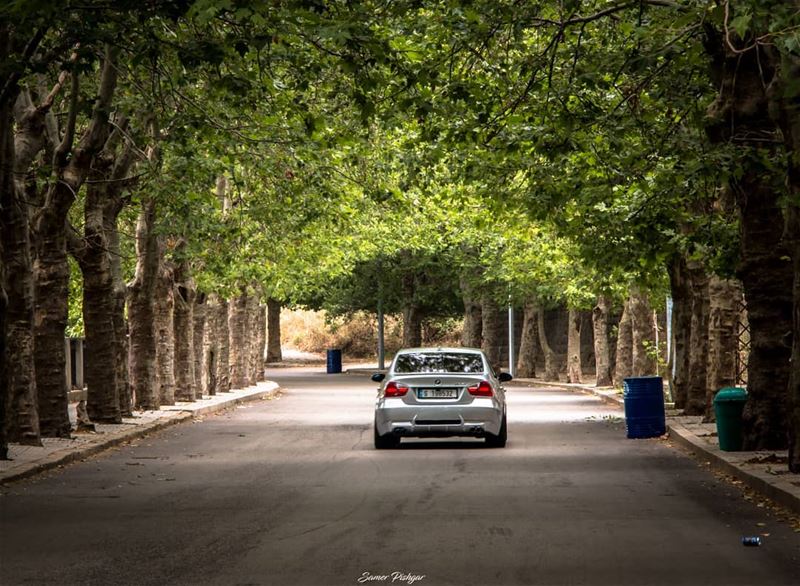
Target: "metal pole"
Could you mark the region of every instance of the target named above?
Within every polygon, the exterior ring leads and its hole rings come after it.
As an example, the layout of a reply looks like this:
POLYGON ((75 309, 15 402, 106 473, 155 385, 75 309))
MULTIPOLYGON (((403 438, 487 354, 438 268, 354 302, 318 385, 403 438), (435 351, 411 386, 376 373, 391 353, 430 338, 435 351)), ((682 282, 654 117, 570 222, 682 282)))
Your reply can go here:
POLYGON ((509 300, 508 311, 508 332, 509 364, 508 371, 513 377, 515 374, 515 364, 514 357, 515 351, 514 344, 515 340, 514 323, 514 308, 509 300))

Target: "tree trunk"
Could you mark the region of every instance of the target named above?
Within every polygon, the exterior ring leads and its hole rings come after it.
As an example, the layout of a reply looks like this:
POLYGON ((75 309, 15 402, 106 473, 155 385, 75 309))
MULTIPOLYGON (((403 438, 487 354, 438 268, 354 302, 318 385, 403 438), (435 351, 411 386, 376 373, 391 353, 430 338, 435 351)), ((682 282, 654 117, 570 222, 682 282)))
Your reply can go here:
POLYGON ((745 177, 740 204, 742 210, 741 229, 741 256, 738 274, 744 288, 751 334, 751 347, 748 365, 748 399, 743 418, 745 432, 744 449, 784 449, 787 444, 788 419, 786 406, 790 372, 792 317, 792 297, 793 269, 788 259, 788 252, 780 240, 783 220, 776 194, 753 177, 745 177))
POLYGON ((537 309, 536 304, 531 300, 527 300, 524 306, 524 314, 519 353, 516 368, 516 376, 519 378, 534 378, 536 375, 536 361, 539 351, 539 347, 537 335, 537 309))
MULTIPOLYGON (((107 44, 97 95, 90 122, 77 145, 73 146, 75 119, 78 107, 78 76, 72 76, 75 82, 70 106, 68 128, 53 158, 53 180, 49 182, 42 207, 36 212, 34 223, 35 242, 34 278, 36 303, 35 316, 35 365, 40 427, 42 435, 49 437, 70 437, 64 342, 68 316, 69 267, 67 253, 67 216, 76 196, 90 172, 110 133, 109 114, 116 85, 118 67, 116 58, 117 50, 107 44)), ((94 401, 95 415, 102 420, 119 421, 118 399, 113 407, 98 409, 98 401, 94 401)), ((104 396, 116 397, 117 389, 115 383, 112 388, 102 390, 104 396)))
POLYGON ((159 389, 159 405, 175 405, 175 372, 174 313, 174 284, 173 271, 171 267, 162 262, 157 279, 155 291, 155 322, 157 346, 157 362, 159 389))
POLYGON ((6 411, 7 393, 6 362, 7 358, 6 351, 6 315, 8 303, 8 299, 3 285, 5 278, 5 272, 2 260, 2 245, 0 242, 0 461, 8 460, 8 444, 6 432, 6 411))
POLYGON ((567 361, 567 383, 582 383, 581 344, 581 327, 582 317, 581 313, 577 310, 570 308, 568 312, 568 338, 567 361))
POLYGON ((558 381, 558 367, 555 353, 552 349, 548 341, 545 326, 544 314, 545 314, 543 306, 539 305, 537 309, 537 324, 539 344, 544 355, 545 369, 545 379, 548 381, 558 381))
POLYGON ((229 327, 230 331, 229 340, 231 388, 240 389, 248 387, 247 368, 248 355, 247 342, 247 293, 244 291, 231 301, 229 312, 229 327))
MULTIPOLYGON (((156 410, 160 407, 159 364, 157 359, 156 326, 162 318, 160 312, 162 308, 154 302, 160 259, 159 243, 155 230, 155 202, 149 198, 143 200, 136 228, 136 252, 137 260, 135 277, 129 286, 128 310, 130 333, 130 372, 131 390, 137 409, 144 410, 156 410)), ((158 328, 159 340, 162 332, 158 328)))
MULTIPOLYGON (((204 332, 203 349, 202 378, 202 388, 205 394, 215 396, 217 392, 218 360, 219 360, 220 348, 219 340, 221 335, 220 313, 220 301, 216 294, 210 295, 206 304, 206 324, 204 332)), ((227 330, 224 335, 227 339, 227 330)))
POLYGON ((672 333, 674 350, 668 367, 673 400, 677 409, 685 409, 688 393, 689 369, 692 304, 692 298, 685 258, 682 254, 674 258, 668 267, 671 294, 673 302, 672 321, 672 333))
POLYGON ((614 382, 615 386, 619 387, 623 386, 624 379, 632 376, 633 352, 633 333, 632 328, 631 303, 629 298, 624 304, 621 318, 618 327, 617 345, 615 355, 614 382))
POLYGON ((483 297, 481 306, 482 324, 482 342, 481 347, 494 371, 500 372, 502 365, 501 346, 502 348, 502 313, 500 308, 492 296, 487 294, 483 297))
POLYGON ((259 341, 258 334, 260 327, 259 321, 265 321, 265 316, 263 312, 259 318, 260 305, 258 299, 257 293, 248 297, 247 339, 248 361, 247 375, 249 386, 257 384, 259 370, 263 373, 263 362, 264 346, 262 346, 259 352, 258 345, 259 341), (257 358, 260 354, 261 358, 257 358))
POLYGON ((206 380, 205 361, 205 331, 208 326, 207 323, 207 299, 205 293, 197 292, 195 298, 195 302, 193 310, 194 327, 193 335, 194 383, 195 394, 197 399, 201 399, 207 392, 208 385, 206 380))
MULTIPOLYGON (((37 392, 35 383, 34 348, 34 306, 33 281, 27 211, 15 188, 11 171, 14 167, 15 158, 11 104, 14 99, 0 104, 0 211, 0 247, 4 277, 2 285, 7 298, 4 314, 4 334, 5 348, 0 358, 3 362, 4 378, 0 391, 4 396, 0 401, 5 407, 5 416, 1 425, 5 430, 5 441, 40 446, 40 432, 37 408, 37 392)), ((64 357, 64 343, 62 338, 60 356, 64 357)), ((6 49, 5 43, 0 43, 0 50, 6 49)))
POLYGON ((217 369, 216 372, 216 388, 217 392, 229 392, 231 388, 230 341, 230 326, 229 319, 230 309, 228 300, 224 299, 219 299, 217 310, 217 322, 218 326, 217 335, 217 342, 219 346, 219 350, 216 360, 217 369))
POLYGON ((276 363, 282 360, 280 315, 281 311, 281 302, 275 299, 269 298, 267 305, 268 326, 267 355, 266 359, 267 363, 276 363))
POLYGON ((173 293, 174 357, 175 389, 175 399, 179 401, 194 401, 196 397, 194 383, 195 379, 194 366, 194 309, 196 292, 189 272, 188 261, 183 260, 175 269, 175 283, 173 293))
POLYGON ((715 275, 711 275, 709 282, 708 352, 706 378, 706 394, 704 420, 712 423, 715 419, 713 400, 716 393, 721 388, 736 385, 736 354, 738 350, 738 342, 737 338, 739 303, 742 294, 740 284, 735 281, 722 279, 715 275))
MULTIPOLYGON (((790 471, 796 474, 800 474, 800 205, 793 205, 787 212, 787 233, 792 235, 790 240, 792 247, 794 276, 793 287, 793 332, 792 365, 789 394, 789 449, 788 458, 790 471)), ((800 193, 800 164, 792 169, 795 174, 792 179, 795 194, 800 193)), ((800 129, 798 129, 798 140, 800 140, 800 129)), ((800 152, 800 148, 794 152, 800 152)))
POLYGON ((418 307, 414 305, 410 305, 403 308, 403 347, 407 348, 412 347, 418 347, 422 346, 422 315, 418 307))
POLYGON ((267 305, 257 304, 256 338, 254 355, 256 362, 256 382, 260 382, 266 380, 265 369, 265 355, 267 331, 267 305))
POLYGON ((460 285, 464 307, 464 324, 462 334, 462 346, 470 348, 477 348, 481 347, 482 339, 482 322, 481 305, 480 301, 477 297, 473 286, 470 282, 468 277, 462 276, 460 281, 460 285))
POLYGON ((748 399, 743 416, 744 450, 781 449, 787 447, 788 425, 787 394, 791 370, 792 302, 793 269, 786 244, 782 239, 784 221, 781 212, 782 185, 775 181, 775 172, 762 161, 773 156, 782 136, 770 114, 776 110, 775 97, 767 94, 775 89, 778 101, 787 97, 776 74, 780 73, 780 58, 774 45, 757 43, 751 48, 736 51, 734 45, 744 46, 752 41, 714 29, 709 23, 706 27, 705 46, 711 57, 711 75, 720 92, 708 110, 706 132, 714 143, 735 144, 741 173, 730 180, 740 217, 740 251, 737 275, 744 288, 751 334, 751 347, 748 365, 748 399))
POLYGON ((611 304, 610 300, 605 295, 599 295, 595 306, 592 311, 592 321, 594 337, 594 344, 596 376, 596 387, 602 387, 611 386, 613 383, 612 379, 610 350, 608 326, 609 315, 611 304))
POLYGON ((688 366, 687 391, 686 403, 684 409, 686 415, 703 415, 706 411, 706 386, 708 361, 709 297, 709 277, 704 268, 700 263, 691 260, 687 265, 688 275, 692 297, 688 366))
POLYGON ((656 361, 654 355, 658 356, 655 346, 655 336, 653 316, 653 311, 646 297, 637 290, 632 290, 630 301, 630 309, 632 340, 632 370, 633 376, 647 376, 656 374, 656 361))

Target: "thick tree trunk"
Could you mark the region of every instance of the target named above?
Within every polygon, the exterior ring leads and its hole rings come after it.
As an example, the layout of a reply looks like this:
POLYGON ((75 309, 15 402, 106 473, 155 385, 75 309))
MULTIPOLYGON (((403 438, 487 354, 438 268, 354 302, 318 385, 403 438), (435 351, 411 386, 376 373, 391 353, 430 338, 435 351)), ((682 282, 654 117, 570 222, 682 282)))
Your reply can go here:
MULTIPOLYGON (((796 474, 800 474, 800 204, 789 209, 787 216, 787 233, 791 234, 794 275, 793 290, 793 333, 792 366, 789 394, 789 451, 788 455, 790 471, 796 474)), ((797 174, 793 177, 795 193, 800 193, 800 164, 793 171, 797 174)), ((797 135, 800 141, 800 128, 797 135)), ((799 148, 794 152, 800 152, 799 148)))
POLYGON ((568 338, 567 361, 567 383, 582 383, 581 343, 580 345, 582 316, 580 311, 570 308, 568 312, 568 338))
POLYGON ((247 375, 249 386, 255 385, 258 378, 258 370, 263 371, 263 361, 264 345, 259 352, 258 348, 258 334, 260 326, 259 321, 265 321, 265 317, 262 313, 259 320, 259 310, 261 306, 258 301, 258 295, 257 293, 248 297, 248 303, 247 310, 248 314, 247 321, 247 375), (259 354, 261 357, 260 361, 258 358, 259 354))
POLYGON ((544 356, 545 368, 545 380, 550 381, 558 381, 559 370, 555 353, 550 346, 547 336, 544 317, 544 309, 541 305, 537 307, 537 325, 539 344, 544 356))
POLYGON ((612 378, 608 323, 611 304, 609 298, 603 295, 600 295, 595 306, 592 311, 592 321, 594 337, 594 343, 596 378, 596 387, 602 387, 611 386, 613 383, 612 378))
POLYGON ((788 419, 786 406, 790 372, 792 320, 792 296, 793 271, 786 249, 780 239, 783 221, 776 194, 753 177, 746 177, 743 182, 740 206, 742 210, 741 229, 741 258, 738 273, 744 288, 751 334, 751 347, 748 365, 748 390, 749 396, 744 415, 745 436, 744 449, 783 449, 787 444, 788 419))
POLYGON ((622 315, 618 327, 617 345, 615 355, 614 382, 615 386, 622 387, 625 378, 631 377, 633 372, 632 368, 633 362, 633 340, 632 321, 630 303, 630 298, 624 304, 622 315))
POLYGON ((267 305, 257 304, 255 347, 254 351, 256 374, 256 382, 260 382, 266 380, 265 369, 265 356, 267 332, 267 305))
POLYGON ((689 342, 689 353, 686 402, 684 407, 685 415, 703 415, 706 411, 706 389, 708 358, 708 335, 710 304, 709 299, 709 277, 704 267, 699 263, 690 260, 687 266, 690 289, 692 295, 691 320, 689 342))
POLYGON ((187 261, 183 261, 175 269, 175 282, 173 294, 174 356, 175 388, 175 400, 180 401, 192 401, 196 400, 194 364, 194 314, 195 294, 194 283, 190 275, 187 261))
POLYGON ((197 292, 195 298, 195 302, 193 310, 194 329, 193 334, 194 384, 195 393, 197 399, 201 399, 204 394, 208 394, 205 367, 205 331, 208 326, 207 310, 208 306, 206 294, 202 292, 197 292))
POLYGON ((229 319, 230 309, 230 303, 225 299, 219 299, 217 310, 217 322, 218 326, 217 341, 219 348, 216 363, 217 367, 216 374, 216 392, 229 392, 231 388, 230 341, 231 336, 229 319))
POLYGON ((248 355, 247 332, 247 322, 248 314, 247 309, 248 297, 245 291, 231 301, 229 311, 229 327, 230 331, 229 340, 231 388, 239 389, 248 387, 247 369, 248 355))
POLYGON ((537 333, 537 308, 534 301, 528 299, 524 306, 524 311, 523 324, 518 358, 516 368, 516 376, 519 378, 534 378, 536 375, 536 360, 539 353, 539 347, 537 333))
POLYGON ((3 284, 5 277, 5 272, 2 260, 2 244, 0 241, 0 461, 8 459, 8 444, 6 430, 6 414, 7 392, 6 363, 7 359, 6 350, 6 315, 8 303, 8 299, 3 284))
POLYGON ((270 297, 267 304, 267 317, 268 321, 267 334, 268 332, 266 362, 271 363, 280 362, 282 359, 280 319, 281 307, 281 302, 270 297))
POLYGON ((462 276, 460 282, 460 286, 464 307, 464 324, 462 334, 462 346, 472 348, 477 348, 481 347, 482 339, 482 324, 481 303, 468 277, 462 276))
MULTIPOLYGON (((221 335, 220 313, 220 301, 216 294, 210 294, 206 304, 206 322, 203 342, 202 385, 203 393, 209 395, 216 395, 217 391, 218 363, 220 351, 219 339, 221 335)), ((224 335, 227 339, 227 330, 224 335)))
POLYGON ((482 323, 482 342, 481 347, 494 371, 500 372, 502 365, 501 346, 502 348, 502 313, 499 306, 492 296, 487 294, 483 296, 481 307, 482 323))
POLYGON ((142 203, 136 230, 136 252, 137 260, 135 277, 129 286, 128 310, 130 333, 130 372, 131 390, 137 409, 144 410, 157 410, 160 405, 157 352, 156 323, 161 319, 160 306, 156 307, 155 296, 160 260, 159 242, 155 230, 155 202, 151 199, 145 199, 142 203))
MULTIPOLYGON (((70 425, 67 407, 66 361, 64 350, 64 337, 67 324, 68 310, 69 270, 67 252, 67 216, 76 196, 105 144, 110 132, 109 113, 117 79, 116 49, 107 45, 97 96, 90 123, 77 145, 73 148, 74 124, 77 113, 77 75, 75 80, 65 136, 54 155, 53 180, 49 183, 42 207, 37 212, 34 220, 35 248, 34 274, 36 302, 35 319, 35 363, 40 427, 42 435, 50 437, 69 437, 70 425)), ((96 416, 102 420, 118 421, 118 399, 113 408, 99 410, 95 400, 96 416)), ((114 398, 117 391, 116 382, 112 388, 103 390, 114 398)), ((108 370, 115 370, 112 365, 107 365, 108 370)))
POLYGON ((422 314, 417 306, 410 305, 403 308, 403 347, 418 347, 422 346, 422 314))
POLYGON ((155 323, 157 347, 157 364, 159 388, 159 405, 175 405, 175 364, 174 321, 174 281, 172 268, 163 263, 159 270, 154 294, 155 298, 155 323))
POLYGON ((692 299, 685 258, 681 255, 674 258, 668 267, 673 305, 672 317, 673 355, 668 366, 673 401, 677 409, 685 409, 688 394, 689 366, 692 305, 692 299))
MULTIPOLYGON (((4 334, 5 348, 0 357, 4 365, 4 384, 0 389, 5 410, 4 418, 0 426, 5 427, 5 441, 40 446, 40 434, 35 381, 34 350, 34 304, 33 281, 27 211, 15 188, 11 171, 14 167, 14 148, 11 100, 0 104, 0 247, 4 277, 2 285, 7 298, 4 314, 5 321, 4 334)), ((62 338, 60 353, 64 357, 64 343, 62 338)), ((0 50, 5 49, 4 43, 0 42, 0 50)))
POLYGON ((739 303, 742 293, 740 284, 736 281, 722 279, 713 274, 709 281, 708 349, 706 391, 704 421, 715 421, 713 400, 716 393, 721 388, 736 385, 736 354, 738 350, 738 342, 737 338, 739 303))
POLYGON ((655 336, 653 314, 652 308, 644 295, 636 289, 631 292, 629 310, 630 308, 632 340, 632 376, 647 376, 656 374, 656 361, 653 354, 658 352, 655 348, 655 336))
POLYGON ((785 99, 777 74, 781 71, 780 58, 774 45, 758 43, 744 50, 736 50, 734 45, 745 46, 752 42, 715 29, 709 23, 706 27, 706 48, 712 58, 711 74, 720 92, 708 111, 706 130, 713 143, 735 144, 741 175, 730 180, 740 217, 740 258, 737 274, 744 288, 751 334, 751 347, 748 365, 748 399, 743 416, 745 450, 762 449, 781 449, 787 447, 788 425, 787 392, 791 372, 792 302, 793 269, 786 244, 782 239, 784 224, 780 203, 782 187, 775 179, 775 173, 762 162, 773 155, 782 136, 770 114, 779 109, 773 101, 785 99), (777 89, 776 96, 767 95, 777 89))

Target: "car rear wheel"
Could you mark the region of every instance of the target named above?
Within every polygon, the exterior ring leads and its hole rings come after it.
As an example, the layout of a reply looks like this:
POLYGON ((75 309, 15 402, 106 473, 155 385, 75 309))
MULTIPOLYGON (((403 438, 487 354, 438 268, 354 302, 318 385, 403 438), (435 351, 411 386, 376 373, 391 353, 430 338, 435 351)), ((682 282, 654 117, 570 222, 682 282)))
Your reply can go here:
POLYGON ((496 448, 502 448, 506 446, 507 440, 507 426, 506 417, 504 413, 503 417, 498 435, 491 434, 487 434, 486 439, 486 443, 487 447, 496 448))
POLYGON ((399 446, 400 442, 400 438, 393 434, 380 435, 378 432, 377 427, 374 427, 374 443, 375 449, 391 449, 399 446))

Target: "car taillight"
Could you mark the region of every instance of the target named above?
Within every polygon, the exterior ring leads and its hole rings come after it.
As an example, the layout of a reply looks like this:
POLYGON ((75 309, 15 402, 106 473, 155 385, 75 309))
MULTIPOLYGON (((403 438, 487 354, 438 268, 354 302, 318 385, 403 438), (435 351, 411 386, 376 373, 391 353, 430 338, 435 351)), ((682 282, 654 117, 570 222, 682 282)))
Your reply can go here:
POLYGON ((409 389, 410 388, 406 386, 392 381, 386 384, 384 391, 384 395, 387 397, 398 397, 406 395, 409 389))
POLYGON ((486 381, 482 381, 479 383, 468 387, 468 391, 471 395, 476 396, 484 396, 489 397, 493 396, 493 389, 490 383, 486 381))

